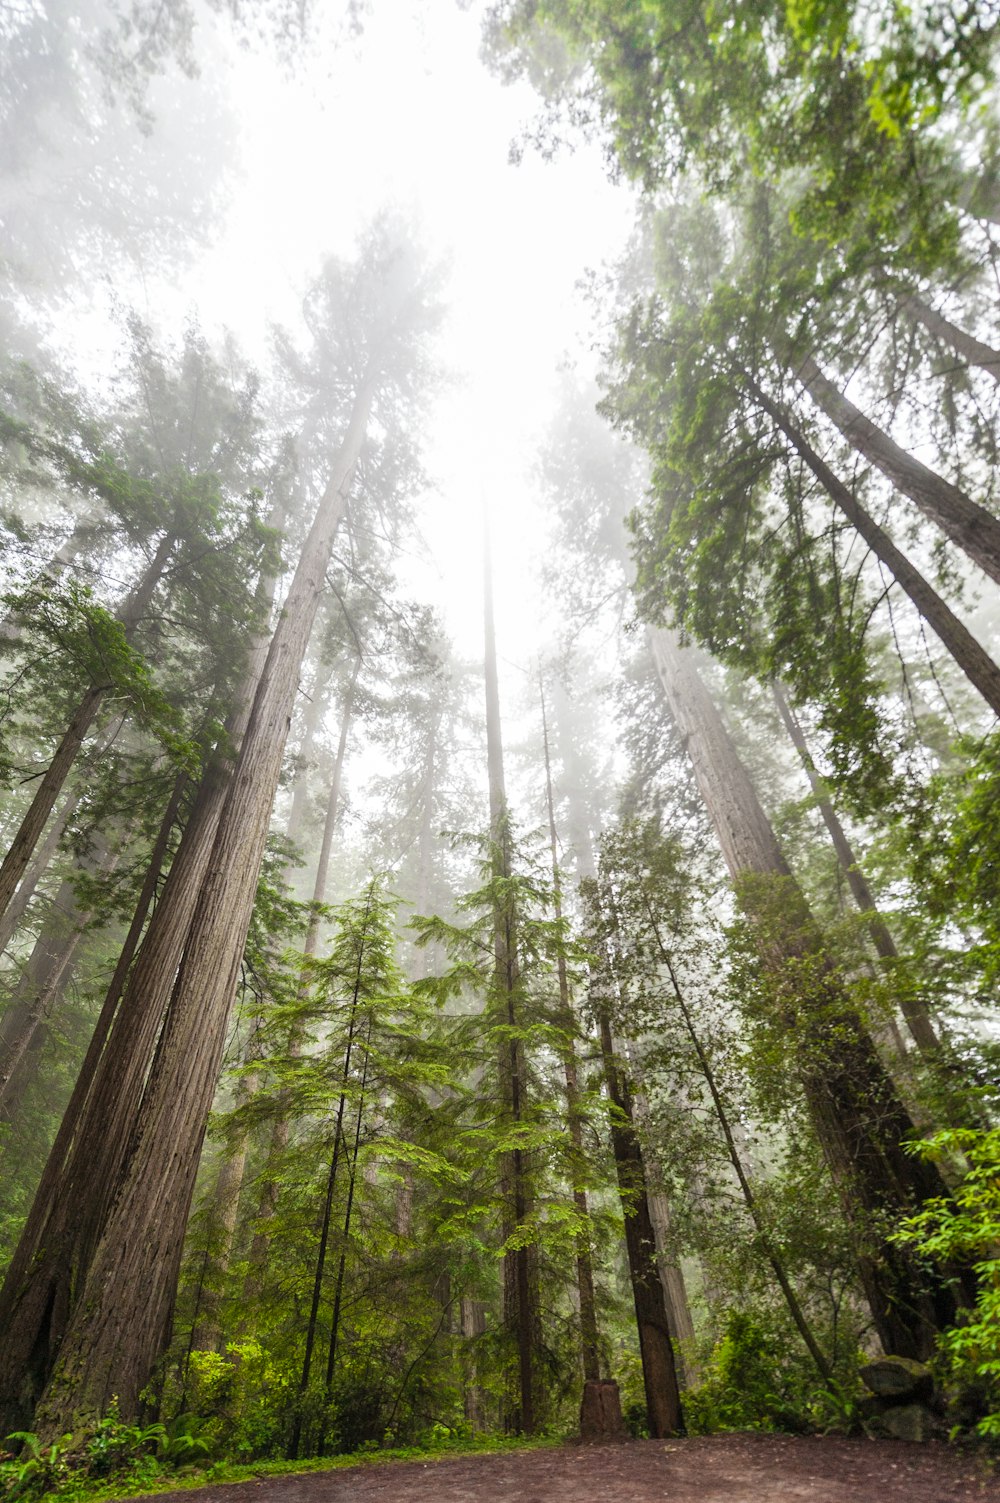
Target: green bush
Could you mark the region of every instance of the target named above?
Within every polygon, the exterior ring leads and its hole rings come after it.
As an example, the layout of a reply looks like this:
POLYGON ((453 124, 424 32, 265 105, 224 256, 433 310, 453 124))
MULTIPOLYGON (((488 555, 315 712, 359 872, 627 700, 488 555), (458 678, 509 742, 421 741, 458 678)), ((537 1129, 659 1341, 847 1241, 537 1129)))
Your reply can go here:
POLYGON ((181 1383, 164 1391, 164 1411, 182 1410, 172 1424, 177 1427, 176 1446, 184 1446, 183 1434, 190 1435, 189 1449, 196 1444, 205 1453, 244 1461, 280 1454, 285 1436, 287 1416, 295 1399, 290 1379, 255 1340, 229 1343, 225 1355, 203 1349, 190 1352, 181 1383), (183 1421, 192 1419, 199 1416, 196 1426, 185 1431, 183 1421))
POLYGON ((779 1355, 778 1344, 751 1312, 731 1309, 724 1317, 723 1334, 712 1352, 705 1378, 698 1386, 686 1390, 682 1397, 686 1425, 689 1432, 704 1434, 722 1430, 802 1430, 807 1426, 805 1397, 798 1372, 790 1372, 779 1355))
POLYGON ((940 1198, 926 1203, 918 1214, 906 1219, 895 1236, 897 1241, 911 1246, 937 1262, 972 1262, 980 1282, 976 1306, 939 1338, 936 1366, 949 1401, 956 1432, 972 1428, 982 1437, 1000 1442, 1000 1197, 1000 1128, 985 1131, 970 1129, 946 1130, 913 1145, 913 1151, 937 1161, 964 1157, 969 1169, 951 1199, 940 1198))

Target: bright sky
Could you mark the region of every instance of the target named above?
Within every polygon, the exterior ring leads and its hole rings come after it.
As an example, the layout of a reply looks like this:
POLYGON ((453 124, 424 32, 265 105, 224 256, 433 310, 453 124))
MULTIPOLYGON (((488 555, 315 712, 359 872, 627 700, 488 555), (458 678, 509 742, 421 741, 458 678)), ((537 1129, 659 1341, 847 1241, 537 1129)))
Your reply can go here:
MULTIPOLYGON (((196 304, 203 324, 227 323, 251 350, 265 337, 268 321, 293 318, 301 289, 328 252, 350 254, 357 231, 387 199, 414 209, 431 252, 450 261, 449 319, 440 352, 458 379, 441 401, 425 446, 428 467, 439 488, 425 504, 425 535, 439 573, 412 580, 444 610, 460 654, 481 654, 481 516, 483 499, 491 506, 497 567, 500 652, 524 661, 535 648, 538 593, 529 567, 545 526, 529 476, 535 450, 546 425, 557 365, 568 355, 586 359, 587 314, 575 284, 585 270, 617 254, 632 222, 629 196, 608 183, 598 151, 581 151, 548 164, 529 154, 519 167, 508 164, 509 143, 538 107, 528 88, 503 88, 478 59, 482 5, 461 10, 455 0, 374 0, 361 37, 335 45, 337 4, 295 77, 283 76, 266 55, 241 52, 219 33, 227 64, 211 85, 227 87, 240 116, 241 172, 225 234, 179 295, 178 311, 196 304)), ((149 294, 163 308, 163 288, 149 294)))

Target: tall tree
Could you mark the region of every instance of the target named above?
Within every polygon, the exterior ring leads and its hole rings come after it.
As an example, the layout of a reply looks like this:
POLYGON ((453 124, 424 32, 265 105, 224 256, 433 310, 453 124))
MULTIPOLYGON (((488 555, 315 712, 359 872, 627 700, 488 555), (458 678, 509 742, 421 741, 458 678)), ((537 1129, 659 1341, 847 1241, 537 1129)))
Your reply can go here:
POLYGON ((939 1175, 906 1153, 903 1144, 914 1128, 881 1064, 862 1021, 823 947, 822 936, 792 875, 745 770, 691 659, 672 634, 661 628, 652 635, 653 650, 667 702, 685 742, 697 782, 743 908, 757 940, 765 968, 773 975, 782 1022, 794 1032, 800 1081, 849 1224, 854 1228, 858 1269, 875 1325, 886 1350, 920 1358, 930 1354, 937 1333, 955 1318, 955 1293, 950 1280, 926 1280, 921 1269, 885 1238, 883 1221, 944 1192, 939 1175))
POLYGON ((353 387, 343 433, 271 642, 214 839, 209 866, 197 898, 152 1075, 146 1087, 131 1156, 38 1414, 42 1428, 61 1428, 69 1412, 100 1411, 115 1392, 125 1412, 133 1413, 168 1331, 185 1226, 205 1124, 215 1086, 233 991, 250 918, 300 667, 312 630, 331 552, 373 407, 391 393, 412 342, 428 319, 427 286, 415 275, 410 252, 377 231, 364 262, 369 300, 359 331, 364 342, 353 373, 353 387))

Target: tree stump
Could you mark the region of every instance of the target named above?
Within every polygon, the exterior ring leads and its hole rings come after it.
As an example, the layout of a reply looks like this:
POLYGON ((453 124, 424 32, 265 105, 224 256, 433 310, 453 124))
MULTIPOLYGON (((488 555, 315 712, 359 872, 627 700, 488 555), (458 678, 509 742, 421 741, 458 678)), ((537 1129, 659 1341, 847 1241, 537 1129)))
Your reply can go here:
POLYGON ((588 1379, 584 1387, 580 1415, 580 1439, 585 1442, 620 1441, 628 1439, 628 1431, 622 1416, 619 1390, 617 1381, 588 1379))

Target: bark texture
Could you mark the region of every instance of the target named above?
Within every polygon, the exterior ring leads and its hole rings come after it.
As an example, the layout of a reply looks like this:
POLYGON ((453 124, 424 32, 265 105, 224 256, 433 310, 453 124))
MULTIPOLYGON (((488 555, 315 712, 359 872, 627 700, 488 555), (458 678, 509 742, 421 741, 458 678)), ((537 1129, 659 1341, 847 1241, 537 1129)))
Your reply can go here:
POLYGON ((247 933, 302 662, 314 622, 348 486, 361 449, 375 388, 374 372, 360 384, 342 447, 302 552, 267 657, 185 941, 184 952, 134 1136, 132 1154, 37 1416, 44 1433, 61 1433, 77 1411, 95 1414, 116 1394, 126 1417, 139 1412, 139 1398, 168 1335, 184 1234, 205 1126, 217 1079, 230 1008, 247 933))

